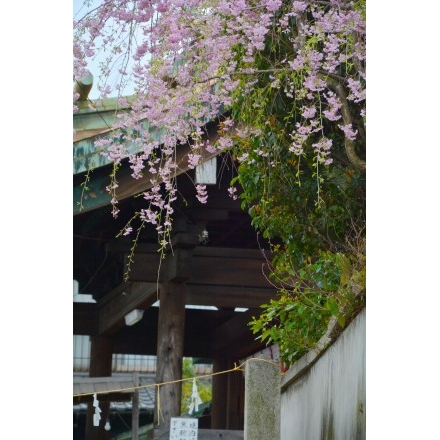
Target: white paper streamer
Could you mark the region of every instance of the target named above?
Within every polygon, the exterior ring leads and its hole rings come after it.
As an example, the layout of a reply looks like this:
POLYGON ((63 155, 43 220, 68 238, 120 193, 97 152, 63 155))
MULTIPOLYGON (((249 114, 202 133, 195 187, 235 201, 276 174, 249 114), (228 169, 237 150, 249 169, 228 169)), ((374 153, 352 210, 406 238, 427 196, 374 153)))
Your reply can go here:
POLYGON ((99 426, 99 424, 101 417, 100 413, 102 412, 100 408, 99 407, 99 401, 98 401, 96 393, 93 396, 93 405, 95 408, 95 413, 93 417, 93 425, 95 426, 99 426))
POLYGON ((192 393, 190 399, 191 401, 190 406, 188 412, 191 415, 194 410, 198 412, 198 407, 202 402, 202 401, 199 395, 196 383, 196 379, 194 377, 193 382, 192 389, 192 393))

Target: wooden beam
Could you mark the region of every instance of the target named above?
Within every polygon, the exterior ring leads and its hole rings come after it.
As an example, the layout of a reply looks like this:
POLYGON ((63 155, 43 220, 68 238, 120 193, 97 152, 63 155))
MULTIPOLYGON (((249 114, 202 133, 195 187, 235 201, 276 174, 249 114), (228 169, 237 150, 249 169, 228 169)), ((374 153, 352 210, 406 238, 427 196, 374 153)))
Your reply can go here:
MULTIPOLYGON (((197 257, 216 257, 223 258, 246 259, 253 259, 261 261, 270 261, 273 256, 268 250, 236 248, 209 246, 195 246, 193 255, 197 257)), ((106 250, 110 253, 124 253, 128 254, 132 245, 130 242, 118 240, 108 241, 106 250)), ((136 256, 144 254, 158 255, 158 245, 151 243, 137 243, 135 253, 136 256)), ((173 240, 183 243, 185 239, 184 234, 179 235, 177 239, 177 233, 173 240)), ((188 244, 193 245, 193 234, 189 233, 187 239, 191 242, 188 244)))
POLYGON ((188 280, 189 283, 196 284, 206 284, 219 286, 262 287, 270 287, 269 283, 263 274, 262 267, 265 263, 263 260, 212 256, 203 256, 193 255, 192 268, 193 268, 191 276, 188 280))
POLYGON ((195 284, 187 283, 187 295, 186 300, 187 304, 195 305, 214 306, 220 308, 233 308, 237 307, 246 308, 258 308, 259 306, 268 302, 276 295, 276 288, 270 288, 231 286, 226 286, 199 284, 195 284))
MULTIPOLYGON (((129 254, 132 244, 128 242, 115 239, 116 240, 109 241, 106 245, 106 251, 109 253, 122 253, 129 254)), ((159 256, 158 251, 159 247, 157 243, 143 243, 141 242, 136 244, 135 255, 136 256, 139 254, 145 254, 156 255, 157 259, 157 262, 159 262, 159 256)))
POLYGON ((249 310, 249 311, 237 314, 234 318, 219 326, 214 332, 214 339, 216 357, 227 357, 235 359, 241 359, 258 350, 265 346, 261 341, 256 339, 256 337, 251 331, 248 324, 259 311, 253 310, 249 310))
MULTIPOLYGON (((268 267, 268 262, 259 250, 243 249, 234 249, 198 246, 192 251, 191 270, 187 280, 187 284, 199 284, 223 286, 260 287, 273 288, 267 277, 269 272, 268 267)), ((159 262, 157 252, 151 253, 151 249, 145 252, 141 249, 137 249, 132 267, 129 276, 129 281, 144 282, 158 282, 158 266, 159 262)), ((159 281, 164 280, 164 274, 161 270, 159 281)))
POLYGON ((144 309, 152 305, 158 298, 156 283, 142 283, 136 282, 134 283, 123 283, 107 295, 98 303, 99 311, 99 334, 113 334, 125 326, 124 316, 135 309, 144 309))
POLYGON ((229 217, 227 210, 214 208, 210 206, 196 207, 191 208, 191 214, 193 219, 198 222, 217 221, 227 221, 229 217))
POLYGON ((192 255, 194 248, 198 242, 198 236, 194 234, 178 233, 172 240, 172 244, 173 250, 167 253, 164 268, 164 275, 167 282, 181 282, 185 281, 190 277, 192 270, 192 255))
MULTIPOLYGON (((108 335, 115 334, 125 327, 124 316, 135 308, 144 309, 146 314, 144 320, 158 319, 149 315, 157 310, 154 307, 150 313, 149 308, 157 299, 155 287, 147 283, 137 283, 145 286, 143 295, 134 293, 132 298, 126 298, 121 294, 120 298, 115 298, 98 311, 95 304, 86 304, 74 303, 73 310, 73 334, 80 335, 97 335, 99 330, 99 334, 108 335)), ((186 290, 186 305, 213 306, 219 308, 233 309, 237 307, 258 309, 260 305, 267 303, 276 295, 276 291, 271 289, 250 288, 231 286, 220 286, 198 285, 188 284, 186 290)))
MULTIPOLYGON (((156 250, 155 254, 142 254, 136 253, 134 257, 134 261, 131 267, 129 275, 129 281, 134 282, 144 282, 153 283, 158 282, 160 283, 165 281, 164 273, 164 269, 159 267, 160 260, 160 256, 156 250)), ((129 256, 125 256, 124 258, 125 262, 129 256)))

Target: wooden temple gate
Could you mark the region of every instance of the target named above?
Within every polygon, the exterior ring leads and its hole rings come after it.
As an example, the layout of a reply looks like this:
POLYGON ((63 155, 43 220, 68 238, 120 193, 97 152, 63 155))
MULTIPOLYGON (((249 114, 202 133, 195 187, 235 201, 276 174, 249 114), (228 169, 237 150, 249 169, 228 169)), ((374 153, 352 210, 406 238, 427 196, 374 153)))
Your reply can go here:
MULTIPOLYGON (((226 175, 208 188, 209 199, 205 206, 197 202, 192 181, 195 172, 184 166, 190 146, 182 146, 179 151, 182 165, 177 184, 181 197, 176 201, 172 248, 163 261, 159 258, 155 227, 147 228, 141 233, 128 279, 124 282, 124 274, 132 245, 128 237, 114 238, 127 220, 142 204, 142 197, 132 197, 149 187, 148 175, 138 181, 131 178, 128 163, 122 166, 119 181, 121 218, 113 219, 105 186, 109 184, 110 163, 100 163, 89 176, 87 192, 78 200, 93 153, 86 145, 107 130, 109 122, 100 128, 92 125, 105 118, 110 105, 93 116, 83 104, 77 116, 79 129, 74 144, 74 214, 73 222, 74 260, 73 277, 79 282, 80 292, 92 294, 97 303, 73 303, 73 334, 91 336, 90 377, 111 376, 112 353, 157 355, 156 384, 182 379, 182 357, 197 357, 212 360, 214 373, 231 369, 240 360, 263 348, 248 328, 251 317, 260 314, 259 306, 274 297, 276 291, 267 279, 268 263, 260 247, 269 247, 258 238, 250 223, 250 217, 240 209, 240 201, 231 199, 226 191, 234 164, 229 157, 216 157, 217 168, 226 175), (134 310, 143 310, 143 319, 131 327, 125 324, 125 316, 134 310), (186 309, 190 305, 215 306, 218 310, 186 309), (246 312, 235 312, 236 307, 247 308, 246 312), (160 307, 152 307, 159 299, 160 307)), ((242 430, 244 413, 244 380, 241 374, 225 374, 212 377, 213 390, 211 429, 242 430)), ((181 382, 160 387, 161 421, 155 420, 157 437, 168 428, 171 417, 180 415, 181 382)), ((102 427, 92 427, 93 408, 90 402, 85 439, 108 439, 108 434, 102 427)), ((216 124, 207 127, 207 136, 216 137, 216 124)), ((104 411, 108 410, 110 396, 102 398, 104 411)))

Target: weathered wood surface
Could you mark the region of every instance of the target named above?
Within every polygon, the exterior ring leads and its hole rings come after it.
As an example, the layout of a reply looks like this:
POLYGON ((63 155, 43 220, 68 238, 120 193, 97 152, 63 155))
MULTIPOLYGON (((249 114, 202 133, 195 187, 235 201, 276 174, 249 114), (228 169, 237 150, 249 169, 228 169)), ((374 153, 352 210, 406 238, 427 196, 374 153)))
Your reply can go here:
MULTIPOLYGON (((212 395, 213 395, 211 411, 211 428, 218 429, 227 429, 227 408, 228 400, 227 387, 228 379, 227 374, 216 374, 212 376, 212 395)), ((213 372, 217 373, 228 370, 234 367, 233 363, 230 359, 214 357, 213 362, 213 372)))
POLYGON ((172 383, 182 379, 182 359, 184 354, 185 314, 185 288, 184 283, 169 282, 160 287, 160 302, 157 341, 157 360, 156 383, 165 384, 160 386, 158 391, 159 397, 155 402, 154 421, 154 426, 159 426, 159 432, 162 433, 163 426, 169 426, 172 417, 180 416, 181 388, 181 382, 172 383))
MULTIPOLYGON (((263 292, 276 291, 268 279, 268 263, 260 250, 242 249, 236 249, 196 246, 191 255, 191 260, 186 263, 189 274, 187 281, 188 286, 213 286, 217 287, 224 286, 240 287, 264 289, 263 292)), ((131 268, 129 276, 129 281, 146 282, 154 283, 158 281, 159 256, 156 247, 137 249, 135 260, 131 268)), ((165 280, 165 267, 159 272, 159 281, 165 280)), ((185 258, 176 256, 176 264, 186 264, 180 262, 179 258, 185 258)))
MULTIPOLYGON (((138 440, 139 436, 139 392, 136 388, 132 394, 132 440, 138 440)), ((139 373, 133 373, 133 379, 137 388, 139 386, 139 373)))
POLYGON ((135 309, 143 309, 152 305, 158 299, 157 286, 155 283, 130 283, 127 285, 124 283, 109 294, 105 296, 103 300, 99 302, 99 326, 98 328, 99 334, 113 334, 125 326, 124 316, 135 309))

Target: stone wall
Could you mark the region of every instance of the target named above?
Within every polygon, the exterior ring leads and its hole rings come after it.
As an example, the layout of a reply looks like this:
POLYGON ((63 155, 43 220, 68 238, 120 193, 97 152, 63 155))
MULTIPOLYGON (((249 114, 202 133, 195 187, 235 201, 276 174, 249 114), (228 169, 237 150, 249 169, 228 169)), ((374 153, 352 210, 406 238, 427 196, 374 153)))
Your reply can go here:
POLYGON ((310 352, 291 367, 281 380, 281 440, 362 440, 366 438, 366 312, 365 308, 350 324, 336 340, 333 344, 326 348, 331 341, 331 328, 322 339, 316 350, 310 352))

